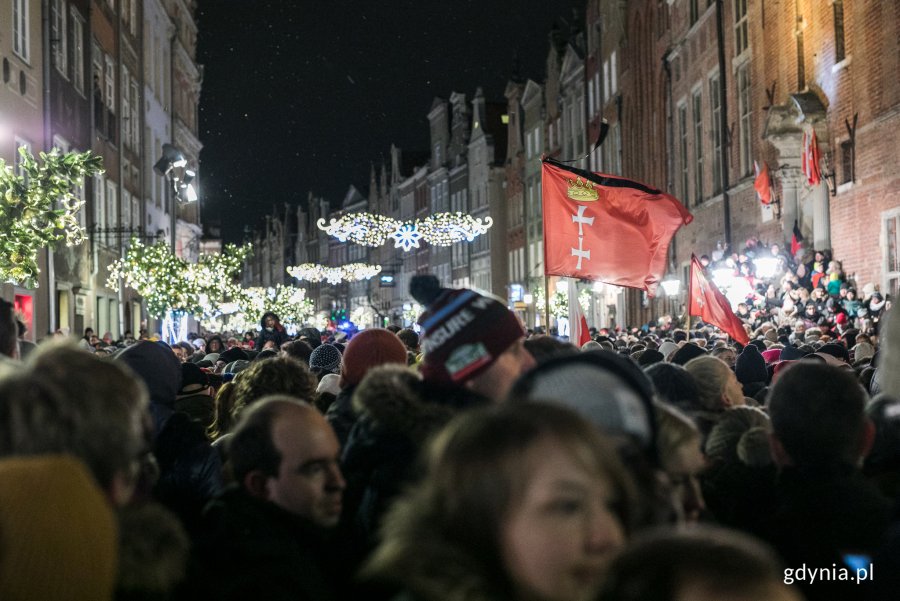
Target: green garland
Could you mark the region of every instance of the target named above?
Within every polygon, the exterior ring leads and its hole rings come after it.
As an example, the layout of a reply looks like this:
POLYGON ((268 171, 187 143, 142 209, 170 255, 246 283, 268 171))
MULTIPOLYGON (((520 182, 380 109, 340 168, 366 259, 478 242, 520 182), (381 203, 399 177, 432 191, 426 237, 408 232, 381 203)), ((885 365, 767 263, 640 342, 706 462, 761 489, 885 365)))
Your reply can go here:
POLYGON ((4 234, 0 243, 0 280, 35 289, 40 271, 37 262, 38 251, 51 246, 64 238, 68 246, 80 245, 86 238, 85 228, 80 227, 76 215, 85 203, 74 194, 75 189, 83 184, 85 178, 103 172, 102 158, 89 152, 61 154, 55 147, 50 153, 40 152, 40 164, 26 147, 19 147, 22 175, 16 175, 13 167, 0 160, 0 231, 4 234))
POLYGON ((236 298, 240 294, 239 277, 243 262, 252 250, 249 246, 226 245, 221 254, 201 255, 196 264, 192 264, 174 255, 166 243, 158 242, 151 246, 147 246, 133 238, 124 257, 109 266, 110 274, 106 285, 117 291, 120 279, 144 298, 151 316, 161 318, 171 312, 186 312, 199 318, 216 312, 219 306, 236 298))

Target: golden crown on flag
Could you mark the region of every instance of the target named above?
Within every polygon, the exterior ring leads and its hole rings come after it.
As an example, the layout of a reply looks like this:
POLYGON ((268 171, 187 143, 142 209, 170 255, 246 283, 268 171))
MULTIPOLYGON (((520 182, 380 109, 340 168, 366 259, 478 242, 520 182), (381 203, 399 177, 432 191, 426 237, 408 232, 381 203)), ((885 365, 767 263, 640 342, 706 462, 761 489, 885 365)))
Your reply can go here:
POLYGON ((581 202, 595 201, 599 199, 599 193, 591 182, 578 177, 575 180, 567 179, 569 186, 567 191, 567 195, 570 199, 581 202))

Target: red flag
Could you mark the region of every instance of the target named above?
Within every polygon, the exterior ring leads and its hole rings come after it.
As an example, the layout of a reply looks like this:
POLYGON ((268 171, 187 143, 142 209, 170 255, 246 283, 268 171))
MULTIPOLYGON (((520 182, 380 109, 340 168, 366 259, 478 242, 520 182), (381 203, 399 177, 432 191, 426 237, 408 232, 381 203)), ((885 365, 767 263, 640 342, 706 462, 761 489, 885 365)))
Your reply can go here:
POLYGON ((691 270, 691 279, 689 315, 698 316, 705 322, 715 325, 728 334, 735 340, 744 345, 749 344, 749 337, 743 326, 743 322, 735 315, 728 300, 715 285, 706 278, 703 267, 695 255, 692 255, 691 270))
POLYGON ((801 163, 802 171, 806 178, 809 185, 814 186, 819 184, 821 180, 821 174, 819 166, 820 162, 820 157, 815 130, 812 130, 811 134, 804 133, 802 144, 802 159, 801 163))
POLYGON ((542 165, 542 188, 545 274, 598 281, 646 290, 651 298, 666 270, 668 245, 676 231, 694 218, 675 197, 635 181, 564 166, 548 158, 542 165))
POLYGON ((768 205, 771 203, 772 199, 771 180, 769 170, 766 162, 764 160, 761 170, 758 165, 754 160, 754 165, 756 176, 754 183, 754 187, 757 193, 759 199, 763 204, 768 205))
POLYGON ((793 228, 791 243, 791 256, 795 258, 797 254, 801 247, 801 244, 804 239, 799 228, 797 220, 795 220, 793 228))

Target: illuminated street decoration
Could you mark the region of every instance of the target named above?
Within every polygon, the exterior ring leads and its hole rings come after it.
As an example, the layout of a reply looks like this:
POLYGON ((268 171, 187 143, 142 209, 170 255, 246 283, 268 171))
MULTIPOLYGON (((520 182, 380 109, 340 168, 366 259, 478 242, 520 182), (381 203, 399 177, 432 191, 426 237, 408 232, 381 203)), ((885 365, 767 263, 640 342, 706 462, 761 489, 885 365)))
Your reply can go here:
POLYGON ((382 268, 380 265, 369 265, 361 263, 353 263, 338 267, 329 267, 318 264, 307 263, 296 266, 288 267, 287 272, 296 279, 304 281, 315 282, 325 281, 334 286, 345 281, 358 281, 371 278, 381 272, 382 268))
POLYGON ((299 329, 313 318, 314 304, 312 300, 307 298, 305 289, 277 284, 274 288, 253 287, 240 289, 235 296, 234 302, 221 304, 216 307, 207 307, 204 314, 210 316, 200 321, 206 330, 217 332, 259 330, 261 318, 265 312, 272 311, 278 315, 281 323, 290 335, 294 335, 299 329))
POLYGON ((398 228, 391 236, 394 240, 395 248, 402 248, 404 252, 408 252, 413 248, 420 248, 419 242, 423 235, 418 230, 416 224, 405 223, 398 228))
POLYGON ((486 233, 493 223, 492 217, 476 218, 460 212, 450 213, 443 212, 412 222, 402 222, 388 217, 366 213, 352 213, 330 221, 328 226, 323 218, 316 223, 320 229, 343 242, 350 241, 366 246, 375 247, 383 245, 388 238, 392 238, 396 248, 402 248, 406 253, 413 248, 419 248, 420 240, 436 246, 447 246, 461 242, 471 242, 478 236, 486 233))
POLYGON ((168 245, 162 242, 147 246, 135 237, 131 242, 124 256, 109 266, 110 273, 106 286, 118 291, 120 280, 143 297, 151 317, 162 318, 171 312, 182 312, 200 317, 217 313, 219 305, 234 300, 241 289, 238 282, 243 262, 252 250, 250 246, 227 245, 222 253, 201 255, 197 263, 191 264, 173 254, 168 245))

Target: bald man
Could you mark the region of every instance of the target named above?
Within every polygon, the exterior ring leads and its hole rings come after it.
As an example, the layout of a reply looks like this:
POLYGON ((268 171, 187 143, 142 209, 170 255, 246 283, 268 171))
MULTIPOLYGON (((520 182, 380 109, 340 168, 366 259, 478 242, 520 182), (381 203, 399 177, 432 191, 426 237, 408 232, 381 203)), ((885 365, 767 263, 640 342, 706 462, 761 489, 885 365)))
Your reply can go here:
POLYGON ((206 509, 204 532, 198 545, 198 572, 191 577, 191 593, 199 598, 234 599, 335 599, 340 597, 337 585, 342 579, 340 562, 334 560, 333 539, 330 532, 339 520, 345 483, 339 467, 340 446, 332 428, 318 411, 307 403, 285 396, 270 396, 256 402, 244 412, 227 448, 236 483, 206 509))

